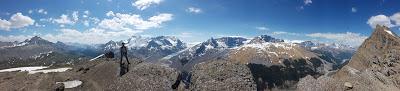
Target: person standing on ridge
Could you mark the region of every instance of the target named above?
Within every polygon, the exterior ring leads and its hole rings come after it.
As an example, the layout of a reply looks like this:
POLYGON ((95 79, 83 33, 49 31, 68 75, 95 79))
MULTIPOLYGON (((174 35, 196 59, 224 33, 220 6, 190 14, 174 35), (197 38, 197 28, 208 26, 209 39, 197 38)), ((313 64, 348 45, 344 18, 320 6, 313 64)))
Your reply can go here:
POLYGON ((127 46, 126 48, 125 43, 122 43, 122 47, 120 48, 121 56, 120 62, 121 66, 122 64, 123 57, 125 57, 127 61, 128 64, 130 64, 130 63, 127 56, 127 46))

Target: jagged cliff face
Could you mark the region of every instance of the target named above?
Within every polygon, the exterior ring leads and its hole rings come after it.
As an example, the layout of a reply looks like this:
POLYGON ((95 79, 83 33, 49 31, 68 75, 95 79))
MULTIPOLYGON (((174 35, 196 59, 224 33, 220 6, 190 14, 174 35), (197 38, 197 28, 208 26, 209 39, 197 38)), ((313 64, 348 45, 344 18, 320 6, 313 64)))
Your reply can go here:
POLYGON ((393 62, 397 62, 400 58, 400 38, 395 34, 390 31, 388 27, 382 26, 377 26, 375 30, 371 36, 367 39, 364 42, 359 48, 358 50, 352 58, 348 65, 349 66, 354 68, 358 70, 363 70, 367 68, 374 68, 378 67, 389 66, 390 65, 383 65, 386 64, 391 64, 393 67, 393 62))
POLYGON ((325 75, 316 79, 310 77, 301 79, 297 87, 301 91, 323 91, 342 90, 365 91, 399 91, 400 85, 400 44, 400 38, 395 34, 390 31, 387 27, 378 25, 370 37, 364 41, 357 51, 351 59, 348 64, 343 67, 335 73, 325 75), (312 88, 316 86, 318 88, 312 88))
POLYGON ((359 89, 363 88, 367 90, 400 90, 400 73, 399 75, 400 69, 400 38, 395 34, 390 31, 388 27, 378 25, 375 30, 369 38, 365 40, 363 44, 359 48, 348 64, 345 66, 334 75, 334 78, 338 79, 352 83, 362 83, 362 84, 354 86, 359 89), (373 86, 369 86, 365 84, 374 84, 373 86))

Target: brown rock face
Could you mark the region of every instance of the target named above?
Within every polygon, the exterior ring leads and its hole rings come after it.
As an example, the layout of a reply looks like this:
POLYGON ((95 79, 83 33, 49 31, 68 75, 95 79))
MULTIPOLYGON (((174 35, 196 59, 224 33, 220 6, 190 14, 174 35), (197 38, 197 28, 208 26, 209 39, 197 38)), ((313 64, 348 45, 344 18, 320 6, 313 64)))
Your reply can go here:
POLYGON ((355 83, 361 83, 353 87, 357 88, 367 88, 367 90, 399 90, 400 85, 400 81, 398 72, 400 72, 400 38, 395 34, 390 31, 388 27, 378 25, 375 30, 369 38, 364 41, 350 61, 349 64, 344 67, 335 74, 334 77, 341 80, 350 82, 355 83), (369 86, 364 84, 374 84, 373 86, 369 86))
POLYGON ((191 85, 190 90, 195 91, 255 91, 256 89, 256 85, 254 81, 252 76, 251 71, 247 66, 243 64, 233 63, 229 61, 223 60, 214 60, 207 62, 198 64, 193 68, 192 73, 193 77, 191 79, 192 84, 191 85))
POLYGON ((348 64, 343 67, 338 71, 331 76, 327 75, 321 77, 315 80, 308 80, 311 78, 304 78, 299 82, 300 84, 297 89, 300 91, 338 91, 342 90, 363 91, 399 91, 400 85, 400 38, 395 34, 390 31, 388 27, 378 25, 375 30, 369 38, 364 41, 364 42, 358 49, 348 64), (321 87, 315 89, 311 87, 321 87), (323 85, 325 84, 331 84, 329 85, 323 85))
POLYGON ((387 64, 385 63, 391 60, 399 60, 400 58, 400 38, 395 34, 390 31, 387 27, 378 25, 372 35, 367 39, 364 42, 359 48, 357 52, 355 54, 350 61, 348 65, 349 66, 358 70, 363 70, 367 68, 373 68, 376 66, 383 66, 381 63, 387 64))

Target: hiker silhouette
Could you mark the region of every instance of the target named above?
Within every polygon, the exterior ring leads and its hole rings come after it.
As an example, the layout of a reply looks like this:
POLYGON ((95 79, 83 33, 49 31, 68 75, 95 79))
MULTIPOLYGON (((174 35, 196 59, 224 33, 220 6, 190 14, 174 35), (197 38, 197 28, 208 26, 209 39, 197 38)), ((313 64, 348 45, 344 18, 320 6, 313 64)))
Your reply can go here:
POLYGON ((120 49, 121 56, 120 60, 120 64, 123 64, 122 61, 125 56, 126 59, 128 64, 130 64, 130 63, 127 56, 127 46, 126 48, 125 43, 122 43, 122 47, 120 49))
POLYGON ((121 56, 120 59, 120 74, 119 75, 121 76, 125 74, 129 71, 129 66, 130 63, 127 56, 127 49, 124 42, 123 44, 122 42, 122 47, 120 49, 121 56), (128 65, 125 65, 122 61, 124 57, 125 57, 128 64, 128 65))

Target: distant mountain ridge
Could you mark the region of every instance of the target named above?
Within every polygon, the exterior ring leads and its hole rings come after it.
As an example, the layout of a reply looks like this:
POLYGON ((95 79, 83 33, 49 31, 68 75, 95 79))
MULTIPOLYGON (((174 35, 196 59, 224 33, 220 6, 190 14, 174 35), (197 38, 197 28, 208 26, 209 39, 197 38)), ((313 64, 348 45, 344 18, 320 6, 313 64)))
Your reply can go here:
POLYGON ((137 36, 132 36, 132 37, 126 40, 122 40, 117 42, 113 41, 109 41, 109 42, 103 45, 100 45, 103 51, 112 51, 116 53, 119 53, 119 49, 124 41, 125 44, 126 42, 126 47, 127 45, 129 51, 128 55, 146 60, 151 60, 151 61, 160 59, 163 57, 168 55, 179 51, 186 48, 186 44, 184 43, 180 40, 175 37, 171 36, 161 36, 149 38, 145 37, 137 36))
MULTIPOLYGON (((212 59, 219 58, 224 58, 229 56, 232 50, 235 51, 243 46, 267 46, 264 44, 271 44, 298 45, 310 51, 317 53, 324 54, 323 56, 328 56, 326 57, 320 57, 335 64, 338 64, 338 60, 342 60, 347 59, 347 56, 344 58, 340 55, 351 55, 351 52, 343 54, 343 50, 346 50, 351 47, 343 45, 328 45, 320 43, 314 43, 310 42, 307 46, 308 41, 297 44, 295 43, 284 43, 284 39, 277 39, 273 37, 266 35, 261 35, 250 39, 237 36, 226 37, 216 38, 212 38, 188 48, 187 44, 177 38, 173 36, 144 37, 140 36, 133 36, 125 40, 116 41, 112 40, 104 44, 90 45, 86 45, 74 43, 70 43, 56 42, 57 43, 50 42, 37 36, 31 38, 21 42, 1 42, 0 51, 13 51, 9 49, 19 49, 28 47, 36 45, 37 48, 31 50, 40 50, 42 51, 33 53, 29 52, 26 52, 26 55, 31 54, 30 56, 36 55, 41 53, 45 53, 50 51, 75 55, 89 57, 95 57, 100 54, 110 51, 114 52, 118 58, 119 54, 119 48, 121 47, 121 43, 124 42, 129 50, 128 54, 132 57, 138 58, 149 61, 154 62, 161 62, 172 65, 173 67, 177 67, 180 65, 188 63, 191 65, 183 68, 190 69, 194 65, 201 62, 212 59), (326 50, 321 52, 315 50, 326 50), (190 62, 187 60, 193 60, 190 62)), ((11 52, 5 55, 11 54, 15 56, 20 56, 15 53, 11 52)), ((7 59, 11 57, 3 56, 3 60, 7 59)), ((29 56, 25 57, 29 59, 29 56)), ((28 49, 23 49, 26 51, 28 49)))
POLYGON ((310 51, 315 53, 321 58, 329 62, 334 64, 334 69, 336 69, 340 67, 345 63, 349 61, 357 49, 353 47, 348 45, 333 43, 329 44, 327 43, 323 43, 308 41, 303 41, 305 42, 298 43, 298 45, 310 51))
POLYGON ((0 46, 0 53, 2 53, 2 55, 0 55, 0 66, 3 68, 19 66, 38 65, 48 65, 65 64, 69 63, 72 64, 76 62, 81 61, 80 59, 84 59, 84 57, 80 57, 80 55, 75 54, 79 52, 71 52, 70 47, 67 45, 61 42, 54 43, 41 38, 42 37, 35 36, 34 37, 24 40, 26 41, 18 42, 8 42, 9 44, 8 45, 0 46))

